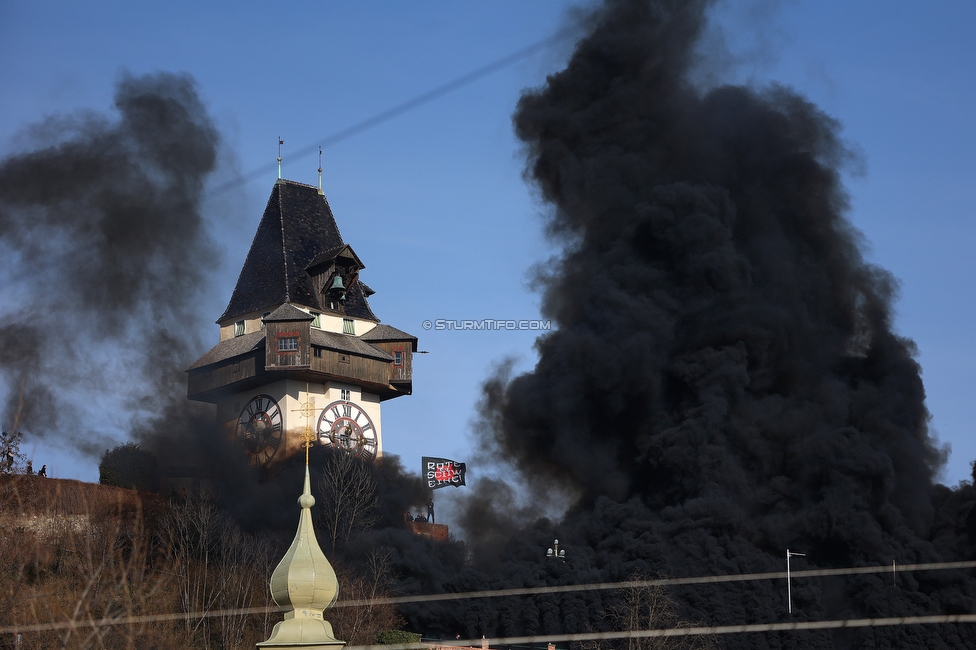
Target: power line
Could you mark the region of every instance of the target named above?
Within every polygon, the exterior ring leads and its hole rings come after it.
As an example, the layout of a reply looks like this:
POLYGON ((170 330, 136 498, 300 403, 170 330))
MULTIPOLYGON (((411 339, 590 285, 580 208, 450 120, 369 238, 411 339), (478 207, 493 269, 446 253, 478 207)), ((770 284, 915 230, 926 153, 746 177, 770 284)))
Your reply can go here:
MULTIPOLYGON (((368 600, 348 600, 335 602, 334 607, 399 604, 513 596, 523 596, 586 591, 728 583, 747 581, 785 579, 787 575, 786 571, 774 572, 641 580, 490 590, 380 598, 368 600)), ((109 617, 82 622, 66 621, 0 628, 0 634, 26 633, 86 627, 129 625, 152 622, 261 614, 273 613, 277 607, 238 608, 181 613, 153 614, 122 617, 109 617)), ((892 570, 892 566, 873 566, 830 569, 815 569, 791 572, 792 578, 803 578, 886 573, 892 570)), ((976 568, 976 561, 909 564, 897 566, 898 572, 965 569, 976 568)), ((897 620, 893 619, 855 619, 860 620, 897 620)), ((393 646, 383 646, 388 650, 393 650, 393 646)), ((947 621, 952 622, 973 622, 969 621, 947 621)))
MULTIPOLYGON (((382 602, 361 600, 353 601, 341 601, 334 606, 362 606, 370 603, 379 604, 403 604, 415 602, 429 602, 464 599, 535 595, 587 591, 667 586, 678 586, 783 579, 787 578, 787 571, 678 578, 665 578, 612 582, 489 590, 383 598, 382 602)), ((855 567, 832 569, 815 569, 790 572, 793 578, 802 578, 884 573, 892 571, 892 566, 855 567)), ((965 569, 976 568, 976 561, 962 561, 958 562, 910 564, 897 566, 898 571, 919 571, 965 569)))
MULTIPOLYGON (((955 614, 906 617, 843 619, 832 620, 689 627, 565 634, 538 635, 494 638, 488 640, 496 645, 532 644, 640 638, 680 637, 750 633, 808 631, 812 630, 917 625, 976 623, 976 614, 955 614)), ((417 643, 378 645, 346 646, 346 650, 427 650, 433 646, 463 647, 467 646, 480 647, 483 639, 465 639, 461 640, 449 640, 445 643, 417 643)), ((75 622, 54 626, 26 626, 18 628, 3 628, 0 633, 23 633, 98 626, 105 625, 122 625, 121 619, 116 619, 110 624, 103 621, 75 622)), ((125 622, 131 624, 184 619, 185 614, 130 616, 125 622)), ((264 607, 257 612, 246 610, 223 610, 215 615, 230 611, 253 613, 265 613, 264 607)))
MULTIPOLYGON (((391 120, 401 115, 440 98, 534 55, 541 51, 573 36, 577 31, 572 28, 566 28, 549 37, 502 57, 490 63, 465 74, 334 133, 316 143, 304 146, 289 155, 289 159, 300 159, 317 151, 318 147, 325 149, 391 120)), ((236 178, 209 191, 205 198, 212 198, 253 180, 258 179, 273 172, 277 163, 269 163, 240 175, 236 178)))
MULTIPOLYGON (((976 614, 957 614, 908 617, 874 618, 792 622, 673 628, 568 634, 541 635, 495 638, 487 640, 494 645, 534 644, 641 638, 681 637, 770 632, 786 632, 831 629, 942 624, 976 623, 976 614)), ((466 646, 481 647, 482 639, 447 640, 442 644, 430 643, 348 646, 344 650, 428 650, 433 646, 449 647, 466 646)))

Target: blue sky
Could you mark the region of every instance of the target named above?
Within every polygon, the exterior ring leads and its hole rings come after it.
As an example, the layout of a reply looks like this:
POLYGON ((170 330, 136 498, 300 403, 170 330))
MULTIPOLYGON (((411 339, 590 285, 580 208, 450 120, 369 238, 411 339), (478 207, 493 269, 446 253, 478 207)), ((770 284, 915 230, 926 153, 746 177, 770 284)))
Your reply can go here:
MULTIPOLYGON (((83 110, 110 111, 114 85, 122 72, 185 71, 193 76, 222 133, 222 168, 212 180, 214 187, 275 161, 278 137, 283 138, 284 177, 315 184, 317 158, 288 156, 354 123, 546 37, 563 27, 568 3, 548 2, 164 3, 91 2, 79 4, 7 0, 0 4, 0 156, 30 147, 22 128, 49 115, 83 110)), ((726 52, 712 69, 729 81, 762 84, 774 81, 797 88, 843 125, 843 136, 862 153, 860 173, 846 178, 851 195, 851 220, 864 235, 867 258, 890 270, 902 283, 896 320, 898 332, 917 341, 935 432, 953 451, 942 479, 952 484, 967 477, 976 454, 976 344, 971 336, 976 275, 973 177, 976 170, 976 5, 963 1, 932 3, 803 1, 778 3, 730 3, 718 6, 711 43, 723 42, 726 52)), ((470 428, 480 383, 507 356, 527 370, 534 359, 532 332, 423 331, 424 319, 538 318, 538 298, 529 288, 529 268, 554 253, 541 234, 540 206, 521 176, 523 162, 509 122, 521 89, 538 85, 566 59, 568 44, 543 52, 324 151, 324 187, 344 237, 366 263, 363 280, 378 292, 370 302, 381 320, 417 335, 426 354, 415 359, 415 395, 384 404, 384 447, 418 468, 422 454, 474 460, 478 450, 470 428)), ((207 201, 205 209, 221 247, 222 268, 212 279, 213 320, 226 305, 276 174, 272 171, 207 201)), ((25 448, 60 476, 96 479, 95 462, 52 450, 33 440, 25 448)), ((0 309, 16 302, 16 290, 0 290, 0 309)), ((104 402, 127 398, 122 386, 104 402)), ((217 341, 216 324, 205 335, 217 341)))

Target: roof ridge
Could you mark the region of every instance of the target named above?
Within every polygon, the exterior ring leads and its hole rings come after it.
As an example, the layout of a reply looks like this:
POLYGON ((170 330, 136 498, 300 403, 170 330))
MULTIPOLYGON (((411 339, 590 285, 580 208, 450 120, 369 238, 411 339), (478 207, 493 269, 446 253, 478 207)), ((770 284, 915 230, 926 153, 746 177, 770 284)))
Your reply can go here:
POLYGON ((288 268, 288 253, 285 242, 286 239, 284 218, 284 212, 282 202, 282 192, 278 187, 278 199, 279 221, 281 230, 282 259, 284 270, 285 303, 291 302, 288 268))
POLYGON ((275 191, 278 187, 273 185, 272 193, 269 197, 267 204, 261 218, 258 221, 258 226, 254 234, 243 264, 239 273, 235 288, 224 312, 220 318, 215 322, 221 322, 225 316, 227 316, 233 303, 237 288, 240 285, 254 253, 256 244, 258 243, 260 234, 260 226, 264 215, 272 203, 275 191))
MULTIPOLYGON (((326 208, 328 214, 332 215, 333 223, 335 226, 336 232, 339 238, 339 241, 344 245, 348 245, 345 241, 343 237, 337 221, 332 213, 331 206, 327 198, 323 192, 320 196, 321 196, 326 208)), ((312 188, 315 189, 317 193, 319 188, 312 188)))

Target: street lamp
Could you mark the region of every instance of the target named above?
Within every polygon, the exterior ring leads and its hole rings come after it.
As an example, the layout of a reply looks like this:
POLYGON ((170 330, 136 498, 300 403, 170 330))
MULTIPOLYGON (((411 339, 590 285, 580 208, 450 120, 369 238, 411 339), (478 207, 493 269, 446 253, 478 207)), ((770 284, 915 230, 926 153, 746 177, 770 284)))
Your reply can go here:
POLYGON ((790 567, 790 561, 791 557, 805 557, 806 554, 791 552, 788 548, 786 553, 787 565, 788 593, 788 610, 791 615, 792 613, 791 582, 790 567))
POLYGON ((559 550, 559 544, 558 539, 555 539, 552 547, 548 549, 546 554, 547 558, 554 558, 558 559, 565 560, 565 550, 559 550))

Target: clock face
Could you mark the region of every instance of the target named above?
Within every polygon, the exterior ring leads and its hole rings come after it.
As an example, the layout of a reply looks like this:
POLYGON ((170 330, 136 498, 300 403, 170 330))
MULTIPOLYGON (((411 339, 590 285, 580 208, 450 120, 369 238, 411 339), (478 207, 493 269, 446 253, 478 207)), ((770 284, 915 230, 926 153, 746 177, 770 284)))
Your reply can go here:
POLYGON ((319 418, 317 432, 320 444, 342 450, 354 456, 369 460, 373 459, 376 453, 376 431, 371 420, 364 410, 353 402, 337 401, 326 406, 319 418))
POLYGON ((282 441, 282 412, 277 402, 269 396, 263 394, 254 397, 245 405, 240 414, 236 430, 236 440, 244 449, 249 461, 252 466, 263 466, 268 464, 274 456, 282 441))

